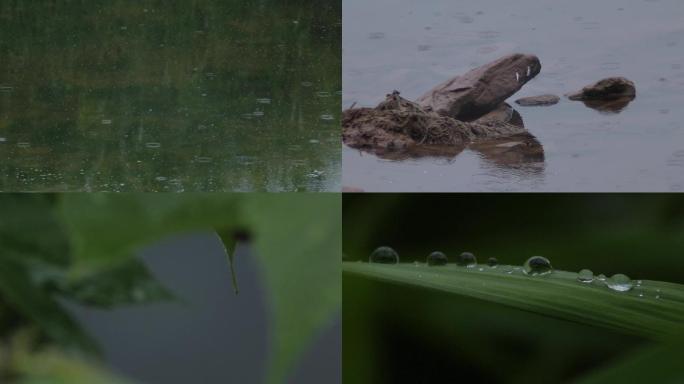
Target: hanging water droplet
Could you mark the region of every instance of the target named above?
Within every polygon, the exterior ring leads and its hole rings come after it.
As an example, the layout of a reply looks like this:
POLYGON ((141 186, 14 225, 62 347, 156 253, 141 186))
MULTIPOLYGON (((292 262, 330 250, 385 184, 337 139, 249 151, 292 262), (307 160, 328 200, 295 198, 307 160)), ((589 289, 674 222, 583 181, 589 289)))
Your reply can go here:
POLYGON ((583 283, 590 283, 594 280, 594 276, 592 271, 588 269, 582 269, 578 274, 577 280, 583 283))
POLYGON ((633 284, 630 278, 623 274, 615 274, 610 278, 606 280, 606 285, 611 289, 615 291, 621 292, 625 292, 630 290, 633 288, 633 284))
POLYGON ((477 261, 475 255, 469 252, 462 252, 458 257, 456 261, 456 264, 463 267, 472 268, 476 266, 477 265, 477 261))
POLYGON ((394 264, 399 263, 399 257, 396 251, 389 247, 385 246, 381 246, 371 253, 369 260, 371 263, 394 264))
POLYGON ((448 261, 447 257, 444 253, 439 251, 436 251, 429 254, 426 261, 429 266, 439 266, 446 265, 448 261))
POLYGON ((498 260, 494 257, 489 257, 487 261, 487 265, 493 268, 497 267, 498 263, 498 260))
POLYGON ((549 260, 544 257, 540 256, 532 256, 524 263, 523 270, 525 274, 533 276, 539 276, 548 274, 552 272, 553 270, 552 266, 549 260))

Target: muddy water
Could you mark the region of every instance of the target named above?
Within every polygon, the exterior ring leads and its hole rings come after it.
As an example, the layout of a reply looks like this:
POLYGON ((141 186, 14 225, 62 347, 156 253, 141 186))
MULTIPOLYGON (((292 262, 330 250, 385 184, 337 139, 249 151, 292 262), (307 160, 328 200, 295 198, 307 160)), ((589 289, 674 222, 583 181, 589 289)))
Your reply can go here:
POLYGON ((540 74, 509 100, 546 93, 562 95, 607 76, 624 76, 636 82, 637 98, 619 113, 603 113, 563 98, 558 105, 549 107, 516 107, 530 132, 538 138, 545 150, 545 161, 513 164, 486 157, 478 151, 466 150, 451 158, 423 157, 397 161, 383 159, 345 147, 343 151, 343 185, 371 191, 678 191, 684 189, 684 56, 684 5, 678 0, 627 0, 554 2, 522 1, 509 4, 491 0, 457 2, 436 0, 428 6, 407 0, 345 0, 343 16, 343 105, 375 106, 390 91, 397 89, 412 100, 443 80, 512 52, 530 52, 539 56, 543 66, 540 74))
POLYGON ((136 2, 95 0, 86 2, 21 0, 0 2, 0 191, 316 191, 339 190, 340 178, 339 116, 340 104, 341 9, 338 0, 320 2, 313 8, 308 1, 279 2, 274 0, 223 1, 215 0, 195 0, 168 4, 150 0, 136 2))

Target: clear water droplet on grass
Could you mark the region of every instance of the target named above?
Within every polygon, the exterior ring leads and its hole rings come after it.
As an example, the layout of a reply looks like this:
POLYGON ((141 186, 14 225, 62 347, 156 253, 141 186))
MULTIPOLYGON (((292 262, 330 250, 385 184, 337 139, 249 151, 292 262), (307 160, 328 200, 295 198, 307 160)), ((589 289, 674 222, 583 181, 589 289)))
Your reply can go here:
POLYGON ((540 256, 532 256, 524 263, 523 270, 525 274, 533 276, 539 276, 543 275, 550 274, 553 270, 552 266, 549 260, 544 257, 540 256))
POLYGON ((385 246, 381 246, 371 253, 369 260, 372 263, 391 264, 395 264, 399 262, 399 256, 395 250, 389 247, 385 246))
POLYGON ((603 282, 607 281, 606 280, 606 276, 604 274, 600 274, 597 276, 597 280, 603 282))
POLYGON ((493 268, 497 267, 498 263, 498 260, 494 257, 490 257, 489 259, 488 257, 487 264, 488 266, 493 268))
POLYGON ((590 283, 594 280, 594 276, 592 271, 588 269, 582 269, 578 274, 577 280, 580 282, 585 283, 590 283))
POLYGON ((477 260, 474 254, 469 252, 462 252, 457 258, 456 263, 459 267, 460 266, 468 268, 472 268, 476 266, 477 264, 477 260))
POLYGON ((436 251, 429 254, 426 261, 429 266, 439 266, 446 265, 448 261, 447 257, 444 253, 439 251, 436 251))
POLYGON ((620 292, 625 292, 630 290, 633 288, 633 284, 630 278, 623 274, 616 274, 606 280, 606 284, 609 289, 620 292))

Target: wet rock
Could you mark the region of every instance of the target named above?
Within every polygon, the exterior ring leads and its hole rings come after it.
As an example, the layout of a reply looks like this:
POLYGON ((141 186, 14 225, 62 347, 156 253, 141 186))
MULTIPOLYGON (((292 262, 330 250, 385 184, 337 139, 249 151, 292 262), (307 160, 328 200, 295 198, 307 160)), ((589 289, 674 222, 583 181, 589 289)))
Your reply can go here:
POLYGON ((498 59, 492 62, 474 69, 463 75, 452 78, 434 88, 415 101, 426 110, 435 112, 440 115, 447 116, 463 121, 473 120, 491 111, 516 92, 526 83, 537 75, 541 69, 541 64, 537 56, 525 54, 512 54, 498 59))
POLYGON ((343 133, 343 142, 350 147, 365 150, 380 155, 385 155, 392 152, 405 152, 428 146, 441 150, 446 149, 445 154, 457 153, 468 145, 478 141, 505 137, 527 133, 519 116, 515 114, 509 104, 499 104, 497 109, 474 122, 464 122, 442 115, 403 98, 397 91, 387 95, 386 100, 374 108, 354 108, 343 111, 342 119, 343 133), (518 125, 514 124, 518 120, 518 125))
POLYGON ((612 100, 626 98, 634 98, 636 95, 635 86, 633 82, 623 77, 612 77, 610 78, 603 79, 591 85, 586 86, 579 91, 567 95, 568 98, 572 100, 612 100))
POLYGON ((558 96, 550 94, 546 94, 544 95, 534 96, 521 98, 515 101, 518 105, 523 106, 548 106, 557 104, 561 100, 558 96))

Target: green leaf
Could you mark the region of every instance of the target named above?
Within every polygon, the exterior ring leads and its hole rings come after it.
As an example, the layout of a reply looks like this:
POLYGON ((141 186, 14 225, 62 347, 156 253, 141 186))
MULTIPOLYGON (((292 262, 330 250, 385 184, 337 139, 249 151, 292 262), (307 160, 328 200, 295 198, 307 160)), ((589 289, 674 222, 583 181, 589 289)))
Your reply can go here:
POLYGON ((54 200, 48 195, 0 194, 0 207, 2 207, 2 215, 0 215, 0 257, 13 257, 18 259, 60 266, 67 265, 69 258, 69 245, 64 232, 53 210, 54 200))
POLYGON ((239 209, 240 195, 200 194, 143 194, 121 195, 91 194, 63 195, 61 202, 61 213, 69 233, 74 255, 82 267, 101 265, 131 257, 140 246, 176 234, 197 230, 229 227, 240 222, 239 209))
POLYGON ((200 230, 213 230, 221 235, 230 262, 235 244, 235 233, 242 232, 250 234, 251 242, 262 271, 271 308, 273 353, 271 357, 269 381, 276 384, 283 381, 304 349, 341 307, 341 280, 339 262, 341 258, 341 199, 339 195, 327 194, 271 194, 137 195, 67 195, 63 197, 61 212, 72 239, 74 255, 81 273, 92 271, 95 265, 101 266, 127 259, 140 247, 156 240, 179 233, 200 230))
POLYGON ((341 197, 334 194, 251 194, 246 202, 244 213, 248 228, 252 230, 254 247, 264 275, 272 306, 274 345, 269 374, 269 382, 279 383, 286 377, 301 353, 319 331, 329 323, 333 314, 341 309, 341 277, 340 268, 342 235, 341 226, 341 197))
POLYGON ((534 277, 528 276, 519 271, 505 272, 515 267, 502 265, 495 268, 480 265, 475 268, 465 268, 452 265, 433 267, 424 265, 404 264, 392 265, 355 262, 345 262, 342 269, 346 273, 393 283, 439 290, 452 294, 472 297, 540 314, 577 322, 604 327, 653 339, 666 339, 684 332, 684 286, 671 283, 644 280, 643 285, 628 292, 615 292, 598 283, 585 284, 577 281, 577 274, 558 270, 549 275, 534 277))
POLYGON ((577 381, 578 384, 626 383, 684 383, 684 371, 681 366, 684 353, 684 344, 680 343, 668 343, 653 345, 640 349, 627 355, 603 369, 598 370, 577 381))
POLYGON ((92 353, 97 352, 97 348, 92 340, 83 332, 79 326, 45 289, 35 284, 24 265, 14 260, 0 257, 0 296, 14 309, 39 326, 49 339, 68 349, 74 349, 92 353))
POLYGON ((62 293, 67 297, 89 306, 108 308, 128 304, 140 304, 170 299, 174 296, 156 280, 139 260, 133 259, 128 259, 100 269, 97 272, 58 283, 62 293))
POLYGON ((219 239, 222 243, 225 251, 230 268, 231 272, 231 277, 234 290, 235 294, 239 294, 239 291, 235 267, 234 253, 237 245, 237 240, 234 232, 231 230, 222 229, 217 231, 217 235, 219 239))

